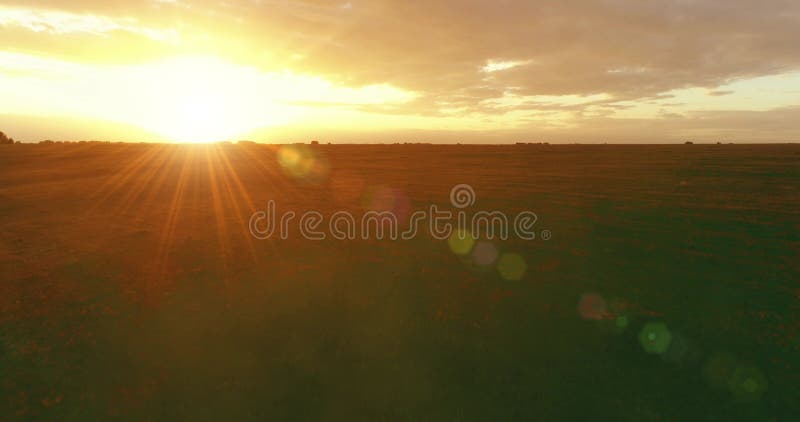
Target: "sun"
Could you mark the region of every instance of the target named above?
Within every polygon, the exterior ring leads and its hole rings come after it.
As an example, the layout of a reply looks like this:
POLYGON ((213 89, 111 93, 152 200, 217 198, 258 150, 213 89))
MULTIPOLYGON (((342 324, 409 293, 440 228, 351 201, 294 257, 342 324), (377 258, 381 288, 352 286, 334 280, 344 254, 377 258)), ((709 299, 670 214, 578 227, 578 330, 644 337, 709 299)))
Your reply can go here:
POLYGON ((139 124, 173 142, 205 143, 233 139, 257 128, 271 123, 275 113, 271 113, 273 106, 268 98, 256 94, 252 74, 246 69, 211 58, 183 58, 155 64, 146 69, 150 93, 145 107, 140 107, 139 124))
POLYGON ((231 107, 235 104, 227 98, 224 94, 208 91, 198 88, 197 92, 193 92, 173 98, 163 103, 163 118, 156 120, 153 130, 173 141, 182 142, 204 143, 231 139, 242 134, 248 129, 247 124, 234 116, 235 111, 231 107))

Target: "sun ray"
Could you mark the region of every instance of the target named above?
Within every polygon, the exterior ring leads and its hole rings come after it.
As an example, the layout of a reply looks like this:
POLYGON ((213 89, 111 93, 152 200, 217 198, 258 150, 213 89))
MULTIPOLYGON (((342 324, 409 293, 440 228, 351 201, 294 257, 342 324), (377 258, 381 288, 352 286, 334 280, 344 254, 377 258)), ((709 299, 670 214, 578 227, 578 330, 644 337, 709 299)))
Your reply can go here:
POLYGON ((148 297, 151 295, 154 289, 158 289, 166 278, 169 256, 174 239, 176 229, 182 205, 185 188, 189 178, 189 174, 194 158, 194 150, 190 150, 183 154, 178 180, 173 191, 172 198, 167 213, 167 217, 162 229, 155 260, 153 261, 155 278, 148 278, 145 291, 148 297))
POLYGON ((122 215, 127 215, 133 206, 138 203, 138 206, 133 213, 134 216, 142 216, 145 211, 148 207, 152 207, 158 196, 160 189, 164 189, 165 182, 169 179, 169 170, 173 169, 179 152, 176 148, 167 146, 161 155, 161 159, 149 166, 139 183, 131 187, 129 194, 127 195, 117 208, 117 212, 122 215))
POLYGON ((140 154, 103 183, 99 189, 93 194, 93 198, 96 198, 90 212, 95 209, 101 207, 110 197, 123 188, 129 181, 141 176, 140 171, 153 161, 163 150, 163 145, 159 145, 147 149, 140 154))
POLYGON ((255 211, 252 201, 243 186, 241 181, 230 163, 225 150, 216 145, 215 148, 218 162, 222 163, 222 180, 226 187, 225 191, 227 195, 229 202, 234 208, 234 214, 241 230, 241 234, 246 240, 247 245, 253 261, 257 261, 257 254, 249 230, 249 226, 243 213, 247 213, 247 217, 255 211), (240 202, 236 196, 237 190, 247 209, 243 210, 240 206, 240 202), (231 183, 237 188, 232 189, 231 183))
POLYGON ((207 176, 211 193, 211 199, 213 210, 213 217, 215 221, 219 251, 219 255, 222 260, 222 270, 227 273, 228 263, 228 255, 229 249, 227 224, 225 220, 225 213, 220 193, 214 165, 211 156, 211 146, 205 146, 205 155, 207 170, 207 176))

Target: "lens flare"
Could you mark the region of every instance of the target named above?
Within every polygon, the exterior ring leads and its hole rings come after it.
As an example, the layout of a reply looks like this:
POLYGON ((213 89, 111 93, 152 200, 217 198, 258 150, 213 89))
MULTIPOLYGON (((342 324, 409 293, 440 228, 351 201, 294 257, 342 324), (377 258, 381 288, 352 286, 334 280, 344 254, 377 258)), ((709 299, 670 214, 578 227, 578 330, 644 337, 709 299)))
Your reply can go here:
POLYGON ((473 260, 477 265, 485 267, 493 265, 496 261, 500 253, 492 242, 484 241, 480 241, 475 246, 472 253, 473 260))
POLYGON ((476 242, 476 240, 469 231, 457 230, 452 233, 448 240, 448 244, 452 252, 458 255, 468 255, 472 250, 476 242))
POLYGON ((667 351, 672 341, 672 334, 665 323, 657 322, 652 322, 645 325, 640 332, 639 339, 641 345, 646 353, 661 355, 667 351))
POLYGON ((306 145, 304 144, 296 144, 294 145, 284 145, 280 147, 277 153, 277 159, 283 170, 287 174, 295 178, 315 183, 319 182, 327 177, 329 167, 326 160, 306 145))
POLYGON ((743 365, 737 367, 732 373, 728 383, 728 387, 731 392, 738 400, 745 401, 753 401, 759 399, 762 394, 767 390, 767 380, 763 373, 756 367, 747 365, 743 365))
POLYGON ((607 312, 607 304, 605 299, 598 294, 592 293, 587 293, 581 296, 578 306, 578 312, 583 319, 588 320, 599 320, 604 318, 607 312))
POLYGON ((499 259, 497 265, 497 269, 502 278, 508 281, 518 281, 523 278, 527 270, 527 265, 523 257, 515 253, 503 253, 499 259))

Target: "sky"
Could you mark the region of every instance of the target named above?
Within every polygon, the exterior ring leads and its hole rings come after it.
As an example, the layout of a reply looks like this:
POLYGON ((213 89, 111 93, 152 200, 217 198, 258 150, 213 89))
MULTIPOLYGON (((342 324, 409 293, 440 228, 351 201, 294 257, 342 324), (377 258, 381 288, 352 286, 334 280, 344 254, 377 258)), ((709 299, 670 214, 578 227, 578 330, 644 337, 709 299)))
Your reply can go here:
POLYGON ((197 0, 27 0, 0 2, 0 130, 19 140, 93 140, 198 142, 247 139, 269 142, 319 140, 323 142, 603 142, 642 143, 679 142, 800 142, 800 3, 796 0, 418 0, 197 0))

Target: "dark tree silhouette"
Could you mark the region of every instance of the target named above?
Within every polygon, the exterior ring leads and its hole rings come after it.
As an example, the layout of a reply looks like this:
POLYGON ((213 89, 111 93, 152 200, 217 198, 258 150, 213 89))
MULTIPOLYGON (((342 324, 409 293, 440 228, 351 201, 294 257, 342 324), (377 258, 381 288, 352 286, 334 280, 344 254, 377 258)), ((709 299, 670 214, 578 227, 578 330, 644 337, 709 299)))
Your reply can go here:
POLYGON ((0 131, 0 144, 11 144, 15 143, 14 139, 12 138, 7 137, 6 134, 0 131))

